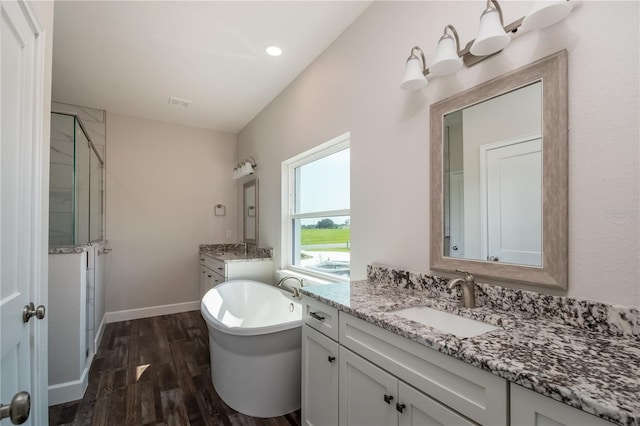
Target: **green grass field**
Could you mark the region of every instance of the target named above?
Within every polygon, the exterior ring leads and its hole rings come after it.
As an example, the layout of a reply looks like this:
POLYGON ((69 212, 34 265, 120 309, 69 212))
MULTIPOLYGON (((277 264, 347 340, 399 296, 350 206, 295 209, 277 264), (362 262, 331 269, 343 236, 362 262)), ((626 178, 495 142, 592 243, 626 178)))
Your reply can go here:
POLYGON ((350 229, 344 228, 346 229, 301 229, 301 244, 303 245, 344 243, 345 245, 350 239, 350 229))

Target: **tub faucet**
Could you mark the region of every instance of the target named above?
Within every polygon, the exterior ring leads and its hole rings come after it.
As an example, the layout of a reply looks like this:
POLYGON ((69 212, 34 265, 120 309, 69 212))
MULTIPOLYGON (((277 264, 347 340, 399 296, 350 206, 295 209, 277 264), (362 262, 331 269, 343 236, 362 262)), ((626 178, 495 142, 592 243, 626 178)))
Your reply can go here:
MULTIPOLYGON (((292 279, 296 280, 299 284, 300 288, 304 287, 303 283, 303 279, 293 276, 285 276, 278 282, 277 287, 282 287, 283 283, 288 279, 292 279)), ((293 293, 293 297, 297 299, 301 299, 302 297, 298 287, 290 287, 293 293)))
POLYGON ((463 304, 465 308, 476 308, 475 293, 475 279, 473 275, 465 271, 459 270, 455 270, 465 274, 465 278, 457 278, 449 280, 446 286, 450 290, 454 288, 458 285, 460 285, 462 289, 463 295, 463 304))

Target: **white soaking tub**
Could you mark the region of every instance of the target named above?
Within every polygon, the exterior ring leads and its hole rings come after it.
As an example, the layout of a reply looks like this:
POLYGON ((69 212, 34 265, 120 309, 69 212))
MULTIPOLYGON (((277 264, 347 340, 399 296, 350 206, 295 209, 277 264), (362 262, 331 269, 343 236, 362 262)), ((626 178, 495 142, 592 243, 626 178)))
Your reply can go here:
POLYGON ((301 305, 291 294, 271 285, 249 280, 233 280, 222 283, 206 293, 201 302, 201 312, 208 326, 212 381, 217 392, 228 405, 240 413, 256 417, 276 417, 296 410, 300 407, 301 345, 301 328, 302 324, 301 305))

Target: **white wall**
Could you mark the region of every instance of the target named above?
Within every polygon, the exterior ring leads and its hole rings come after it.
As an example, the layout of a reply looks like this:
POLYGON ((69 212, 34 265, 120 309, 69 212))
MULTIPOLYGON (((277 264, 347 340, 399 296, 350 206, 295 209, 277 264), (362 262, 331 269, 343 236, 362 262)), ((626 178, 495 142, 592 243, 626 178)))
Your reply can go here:
MULTIPOLYGON (((411 47, 419 43, 429 59, 434 57, 437 42, 446 23, 455 25, 464 44, 474 38, 484 2, 431 1, 427 2, 375 2, 337 40, 239 134, 238 159, 253 154, 260 165, 260 245, 273 246, 280 260, 280 162, 345 132, 351 131, 351 208, 352 278, 365 278, 366 264, 377 262, 404 267, 416 271, 429 271, 429 157, 429 108, 430 104, 564 48, 569 51, 569 175, 570 273, 567 295, 626 305, 640 305, 639 264, 639 80, 639 2, 583 2, 565 21, 538 33, 521 34, 504 52, 471 68, 462 69, 454 76, 432 79, 428 87, 418 93, 404 93, 398 88, 411 47)), ((501 2, 507 23, 526 13, 529 2, 501 2)))
POLYGON ((106 215, 109 246, 114 250, 106 257, 106 312, 194 301, 199 298, 199 263, 198 252, 200 243, 237 242, 237 185, 231 177, 236 157, 236 135, 137 118, 108 112, 107 121, 108 142, 107 146, 106 215), (227 206, 227 216, 214 218, 213 208, 218 202, 227 206), (231 239, 226 238, 227 229, 233 233, 231 239))

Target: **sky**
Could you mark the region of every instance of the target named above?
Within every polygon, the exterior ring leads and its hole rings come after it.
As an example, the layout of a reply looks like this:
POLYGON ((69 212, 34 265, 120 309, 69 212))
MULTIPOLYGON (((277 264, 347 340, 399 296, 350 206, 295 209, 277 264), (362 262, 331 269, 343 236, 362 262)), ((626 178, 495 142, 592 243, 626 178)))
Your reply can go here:
MULTIPOLYGON (((301 191, 300 209, 299 213, 318 211, 350 209, 350 149, 348 148, 299 167, 301 191)), ((343 220, 337 223, 344 223, 343 220)))

